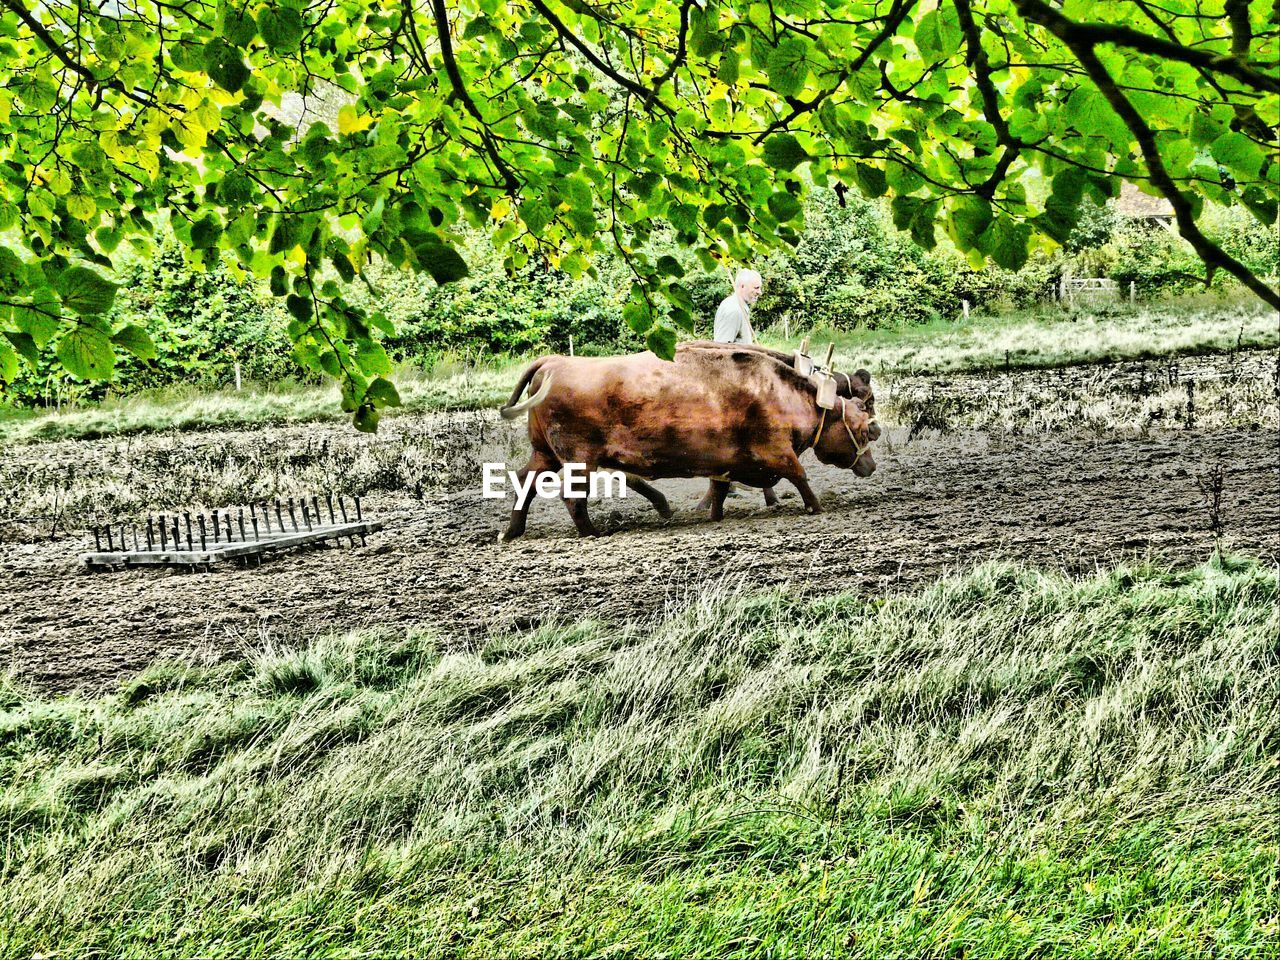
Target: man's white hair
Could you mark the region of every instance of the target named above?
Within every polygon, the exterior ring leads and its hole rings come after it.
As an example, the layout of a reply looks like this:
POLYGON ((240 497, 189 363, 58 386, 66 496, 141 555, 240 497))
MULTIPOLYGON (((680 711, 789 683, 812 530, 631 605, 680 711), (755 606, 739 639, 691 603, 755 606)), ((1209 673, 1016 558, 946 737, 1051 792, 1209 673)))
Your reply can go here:
POLYGON ((734 279, 734 288, 736 289, 743 284, 751 281, 762 282, 762 278, 759 272, 748 268, 743 268, 738 271, 734 279))

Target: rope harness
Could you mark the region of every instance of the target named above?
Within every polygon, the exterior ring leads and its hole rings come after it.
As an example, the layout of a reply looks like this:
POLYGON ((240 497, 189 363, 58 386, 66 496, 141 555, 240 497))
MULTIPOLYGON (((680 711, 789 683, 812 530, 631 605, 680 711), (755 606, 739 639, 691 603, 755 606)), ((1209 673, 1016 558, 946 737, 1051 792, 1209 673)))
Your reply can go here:
MULTIPOLYGON (((871 445, 871 440, 864 444, 859 444, 846 418, 847 410, 846 398, 840 397, 840 419, 845 428, 856 451, 855 463, 871 445)), ((816 449, 826 423, 827 409, 821 409, 820 422, 813 438, 809 446, 816 449)), ((874 422, 873 418, 868 418, 868 424, 874 422)))

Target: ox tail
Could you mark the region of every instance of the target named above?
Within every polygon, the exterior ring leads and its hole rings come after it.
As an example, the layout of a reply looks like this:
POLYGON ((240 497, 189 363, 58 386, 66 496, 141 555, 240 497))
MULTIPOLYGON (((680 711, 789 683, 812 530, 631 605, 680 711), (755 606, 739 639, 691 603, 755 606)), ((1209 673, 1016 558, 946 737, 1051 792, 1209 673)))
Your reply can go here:
POLYGON ((520 397, 532 379, 540 370, 547 357, 534 362, 526 369, 512 393, 507 405, 500 409, 500 415, 505 419, 514 419, 541 403, 549 393, 552 379, 551 374, 547 375, 539 389, 526 400, 518 403, 520 397))

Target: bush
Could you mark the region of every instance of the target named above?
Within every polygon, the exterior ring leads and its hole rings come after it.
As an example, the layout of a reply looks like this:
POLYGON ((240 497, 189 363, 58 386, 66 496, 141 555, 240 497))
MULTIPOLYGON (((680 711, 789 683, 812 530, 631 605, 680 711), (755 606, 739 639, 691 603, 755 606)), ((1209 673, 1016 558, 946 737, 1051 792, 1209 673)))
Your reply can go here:
POLYGON ((206 272, 188 266, 176 241, 171 236, 164 239, 150 257, 134 257, 121 263, 114 278, 120 285, 110 317, 113 327, 133 322, 145 328, 156 343, 157 359, 145 362, 123 353, 118 355, 112 381, 81 383, 61 369, 54 358, 55 343, 47 346, 34 370, 25 366, 10 392, 15 401, 28 405, 102 398, 112 392, 125 394, 178 384, 215 389, 234 382, 235 363, 240 362, 242 379, 268 384, 307 374, 292 358, 281 304, 251 278, 238 279, 223 267, 206 272))

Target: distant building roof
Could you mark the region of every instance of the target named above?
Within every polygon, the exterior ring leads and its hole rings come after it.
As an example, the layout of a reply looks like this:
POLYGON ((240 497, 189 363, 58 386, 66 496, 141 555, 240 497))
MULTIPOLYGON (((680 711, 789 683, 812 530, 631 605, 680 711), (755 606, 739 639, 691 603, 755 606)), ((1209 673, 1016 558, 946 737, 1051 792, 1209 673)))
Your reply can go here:
POLYGON ((1145 218, 1150 217, 1169 218, 1174 216, 1172 205, 1163 197, 1152 196, 1139 190, 1136 185, 1127 182, 1122 185, 1120 196, 1115 202, 1115 209, 1120 215, 1130 218, 1145 218))

